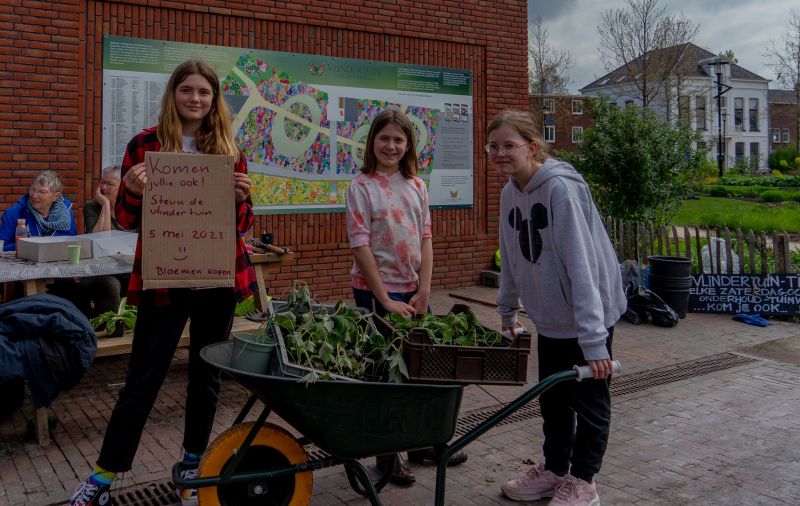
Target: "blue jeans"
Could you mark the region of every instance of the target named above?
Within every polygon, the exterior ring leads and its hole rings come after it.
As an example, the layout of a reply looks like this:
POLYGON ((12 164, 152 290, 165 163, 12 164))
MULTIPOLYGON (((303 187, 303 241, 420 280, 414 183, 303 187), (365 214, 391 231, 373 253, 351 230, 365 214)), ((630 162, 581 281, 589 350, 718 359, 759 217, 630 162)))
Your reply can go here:
MULTIPOLYGON (((388 312, 377 300, 371 291, 353 288, 354 297, 356 306, 365 308, 382 317, 386 315, 388 312)), ((396 301, 408 303, 416 293, 416 291, 404 293, 388 293, 390 299, 396 301)), ((431 312, 430 307, 428 307, 427 312, 431 312)))

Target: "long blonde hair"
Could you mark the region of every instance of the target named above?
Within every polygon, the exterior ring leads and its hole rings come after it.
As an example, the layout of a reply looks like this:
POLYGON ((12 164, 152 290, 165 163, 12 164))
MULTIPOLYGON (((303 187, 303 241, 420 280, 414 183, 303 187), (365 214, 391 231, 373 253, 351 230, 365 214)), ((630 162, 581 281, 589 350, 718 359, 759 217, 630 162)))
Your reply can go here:
POLYGON ((536 144, 536 154, 534 158, 537 162, 543 162, 549 157, 548 146, 539 135, 539 128, 536 120, 530 112, 517 110, 508 109, 501 112, 493 119, 488 128, 487 132, 487 136, 497 129, 506 126, 517 132, 523 138, 530 143, 536 144))
POLYGON ((226 103, 220 92, 219 79, 215 71, 206 63, 201 60, 192 59, 180 64, 173 72, 169 80, 162 99, 161 110, 157 132, 158 139, 164 152, 182 152, 182 121, 175 104, 175 90, 190 75, 197 74, 203 77, 211 86, 213 93, 212 103, 209 112, 203 119, 202 124, 195 134, 195 145, 200 152, 208 154, 217 154, 239 156, 239 150, 233 139, 233 134, 231 126, 231 115, 226 103))

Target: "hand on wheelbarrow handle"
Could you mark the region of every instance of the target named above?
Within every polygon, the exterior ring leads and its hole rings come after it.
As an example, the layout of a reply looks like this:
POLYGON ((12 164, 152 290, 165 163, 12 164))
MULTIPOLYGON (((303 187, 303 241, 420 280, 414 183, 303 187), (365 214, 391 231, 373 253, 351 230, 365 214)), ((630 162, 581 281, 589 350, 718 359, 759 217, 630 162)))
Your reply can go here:
MULTIPOLYGON (((586 378, 593 378, 592 368, 588 365, 582 366, 577 366, 573 366, 573 370, 577 371, 577 376, 576 380, 580 381, 586 378)), ((619 373, 621 370, 621 364, 617 359, 612 362, 612 373, 619 373)))

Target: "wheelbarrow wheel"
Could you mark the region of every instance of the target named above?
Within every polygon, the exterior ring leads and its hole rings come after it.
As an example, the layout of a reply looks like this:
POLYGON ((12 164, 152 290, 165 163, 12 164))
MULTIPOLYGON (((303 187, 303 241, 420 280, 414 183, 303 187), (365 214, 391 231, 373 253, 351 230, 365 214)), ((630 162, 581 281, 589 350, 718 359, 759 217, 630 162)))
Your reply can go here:
MULTIPOLYGON (((201 506, 261 506, 265 505, 294 506, 301 506, 309 504, 313 487, 313 478, 311 470, 268 480, 267 479, 198 488, 198 501, 201 506)), ((293 465, 307 462, 308 458, 303 448, 294 437, 281 427, 266 422, 259 430, 251 445, 236 469, 235 474, 275 470, 293 465)), ((254 421, 233 426, 218 436, 204 454, 200 463, 198 471, 198 477, 220 476, 227 470, 253 426, 254 421)))

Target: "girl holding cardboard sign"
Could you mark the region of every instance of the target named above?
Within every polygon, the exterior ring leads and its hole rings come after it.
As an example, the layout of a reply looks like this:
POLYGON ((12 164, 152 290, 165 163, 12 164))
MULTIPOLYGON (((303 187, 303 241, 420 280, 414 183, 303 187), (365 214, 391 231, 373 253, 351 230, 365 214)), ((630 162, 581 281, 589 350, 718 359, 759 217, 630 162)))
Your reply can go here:
MULTIPOLYGON (((144 158, 147 151, 232 155, 238 158, 234 174, 236 233, 229 234, 236 248, 235 287, 197 290, 178 288, 144 290, 142 280, 142 237, 138 239, 132 274, 128 290, 128 301, 139 306, 125 387, 121 391, 107 428, 102 448, 93 472, 76 490, 69 504, 79 506, 109 503, 109 488, 116 474, 130 469, 147 419, 164 379, 185 325, 190 320, 190 342, 184 438, 184 462, 196 462, 207 446, 216 409, 219 386, 219 370, 211 367, 201 360, 199 352, 206 345, 226 339, 230 332, 236 301, 247 297, 255 288, 255 278, 239 234, 248 230, 254 221, 246 159, 233 141, 229 111, 221 94, 218 77, 210 66, 200 60, 189 60, 178 66, 172 73, 162 100, 159 124, 140 132, 128 145, 122 166, 122 179, 116 204, 116 216, 120 224, 127 229, 137 229, 142 219, 142 201, 147 179, 144 158)), ((179 493, 183 505, 196 504, 196 491, 183 489, 179 493)), ((193 478, 197 471, 191 469, 183 478, 193 478)))

